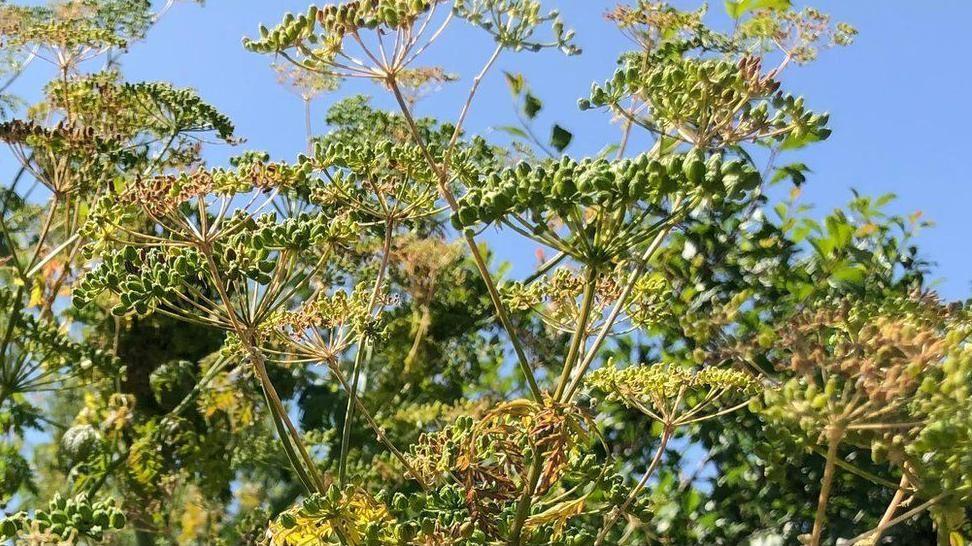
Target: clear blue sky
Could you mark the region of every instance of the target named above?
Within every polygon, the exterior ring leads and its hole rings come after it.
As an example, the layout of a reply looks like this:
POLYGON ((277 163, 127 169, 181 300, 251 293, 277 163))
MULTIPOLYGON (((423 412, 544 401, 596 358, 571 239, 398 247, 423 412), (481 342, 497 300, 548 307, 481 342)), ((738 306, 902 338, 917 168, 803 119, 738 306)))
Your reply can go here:
MULTIPOLYGON (((817 204, 816 215, 847 201, 851 186, 869 194, 892 192, 900 196, 893 210, 904 214, 919 210, 937 224, 919 239, 925 256, 937 263, 938 290, 948 298, 968 298, 972 284, 972 192, 968 180, 972 171, 966 133, 972 122, 969 27, 972 23, 972 3, 967 0, 906 1, 902 0, 824 0, 808 3, 856 26, 861 31, 856 43, 849 48, 824 52, 817 63, 789 71, 785 83, 795 94, 804 94, 813 109, 831 112, 832 138, 797 156, 813 169, 804 200, 817 204)), ((189 3, 175 6, 151 33, 146 42, 136 45, 123 62, 129 80, 166 80, 198 89, 202 96, 233 118, 241 135, 249 139, 244 148, 267 150, 277 159, 289 159, 304 148, 302 103, 276 81, 269 57, 249 53, 239 45, 242 35, 255 36, 258 23, 276 23, 286 10, 303 11, 310 0, 209 0, 204 8, 189 3)), ((556 120, 576 134, 570 153, 593 153, 617 138, 617 130, 602 113, 577 111, 576 100, 587 93, 591 82, 611 75, 616 57, 628 44, 601 15, 613 2, 575 0, 546 3, 560 6, 566 21, 577 30, 577 41, 584 49, 582 56, 567 58, 555 52, 507 54, 485 82, 467 127, 480 134, 513 121, 512 107, 501 73, 503 69, 522 71, 537 94, 546 102, 537 128, 545 129, 556 120)), ((418 103, 422 113, 453 119, 470 80, 488 55, 489 37, 459 21, 429 53, 427 63, 440 65, 464 78, 433 99, 418 103)), ((391 106, 384 91, 373 86, 356 85, 319 99, 314 108, 315 127, 321 131, 325 107, 349 91, 364 91, 380 99, 378 104, 391 106)), ((502 257, 528 263, 533 260, 533 246, 525 244, 503 245, 502 257)), ((215 163, 241 150, 217 150, 210 155, 215 163)), ((721 1, 713 1, 710 9, 721 12, 721 1)), ((682 7, 694 7, 698 3, 676 2, 682 7)))

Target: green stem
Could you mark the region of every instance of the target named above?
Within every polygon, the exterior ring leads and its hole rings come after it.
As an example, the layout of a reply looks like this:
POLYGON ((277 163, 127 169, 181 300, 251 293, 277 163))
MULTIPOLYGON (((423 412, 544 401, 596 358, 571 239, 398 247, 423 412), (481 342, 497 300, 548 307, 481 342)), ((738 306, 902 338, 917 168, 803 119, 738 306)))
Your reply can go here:
POLYGON ((276 426, 293 465, 298 474, 304 474, 305 470, 301 467, 301 458, 306 467, 306 473, 311 484, 318 492, 323 493, 326 489, 324 482, 318 471, 314 462, 305 448, 298 432, 289 417, 267 373, 263 357, 252 348, 248 346, 251 356, 254 360, 256 370, 274 418, 276 426), (294 445, 298 450, 300 458, 293 452, 294 445), (289 447, 290 442, 294 443, 289 447))
MULTIPOLYGON (((542 400, 542 392, 537 383, 531 366, 510 319, 481 252, 473 236, 469 232, 464 232, 464 239, 469 247, 475 263, 485 284, 499 320, 509 337, 520 367, 525 377, 533 397, 538 401, 542 400)), ((397 101, 414 139, 422 151, 426 161, 437 175, 439 192, 446 201, 453 212, 458 210, 458 202, 448 187, 448 176, 444 168, 437 163, 432 156, 411 114, 408 106, 395 80, 391 78, 388 83, 397 101)))
MULTIPOLYGON (((358 389, 361 372, 361 366, 366 350, 366 338, 363 334, 359 339, 352 371, 352 375, 348 401, 345 414, 339 460, 339 483, 343 485, 346 480, 346 469, 350 446, 350 437, 358 395, 358 389)), ((394 224, 392 220, 388 219, 385 224, 381 262, 369 302, 368 314, 374 312, 388 266, 393 235, 394 224)))
POLYGON ((534 493, 539 482, 542 469, 542 461, 539 453, 535 453, 527 474, 526 485, 518 502, 516 515, 510 530, 508 546, 519 546, 521 543, 522 532, 523 526, 530 512, 532 504, 534 493))
POLYGON ((588 266, 585 277, 584 290, 576 327, 564 364, 562 373, 554 395, 554 400, 560 400, 570 379, 573 366, 581 347, 587 339, 588 322, 590 318, 596 291, 597 269, 592 266, 588 266))
POLYGON ((279 418, 268 393, 266 389, 262 389, 264 396, 266 402, 271 411, 271 420, 277 433, 286 455, 298 476, 298 478, 308 494, 318 491, 318 488, 311 477, 307 473, 300 461, 300 458, 295 450, 289 437, 287 429, 279 418))
POLYGON ((241 323, 225 289, 218 267, 212 257, 212 250, 207 241, 197 245, 206 260, 215 286, 234 329, 252 362, 274 419, 274 423, 292 465, 301 477, 308 475, 308 481, 322 494, 326 488, 313 460, 307 451, 296 428, 290 419, 267 373, 264 357, 254 345, 249 328, 241 323), (298 449, 300 457, 293 451, 294 445, 298 449), (306 471, 301 465, 306 465, 306 471))
MULTIPOLYGON (((423 490, 428 491, 428 487, 421 475, 417 472, 404 455, 387 437, 384 433, 383 429, 374 419, 362 403, 360 398, 355 398, 356 404, 358 410, 375 433, 378 440, 388 448, 405 469, 419 484, 423 490)), ((346 392, 350 392, 350 385, 337 366, 332 364, 329 367, 333 375, 339 382, 346 392)))
MULTIPOLYGON (((845 546, 853 546, 862 541, 868 539, 877 531, 884 531, 922 512, 943 499, 945 495, 941 494, 892 519, 877 529, 870 530, 847 541, 845 546)), ((948 530, 941 526, 939 528, 939 540, 942 539, 942 532, 944 529, 944 546, 948 546, 948 530)))
MULTIPOLYGON (((896 489, 898 485, 879 476, 858 467, 841 459, 837 459, 835 462, 838 467, 875 483, 891 489, 896 489)), ((816 446, 812 446, 811 450, 818 455, 822 457, 826 457, 826 452, 816 446)))
POLYGON ((350 447, 350 438, 355 406, 356 404, 361 365, 365 351, 365 341, 363 338, 358 346, 353 365, 351 381, 348 398, 343 427, 338 468, 339 483, 344 485, 346 480, 346 471, 347 463, 350 447))
POLYGON ((593 342, 565 394, 562 400, 569 401, 573 397, 579 388, 585 374, 593 363, 601 346, 611 332, 614 324, 627 302, 629 296, 635 285, 647 267, 647 263, 659 248, 669 232, 674 226, 680 216, 679 208, 683 199, 679 195, 672 203, 670 215, 667 222, 661 226, 658 233, 643 254, 628 279, 612 310, 604 322, 598 335, 593 342))

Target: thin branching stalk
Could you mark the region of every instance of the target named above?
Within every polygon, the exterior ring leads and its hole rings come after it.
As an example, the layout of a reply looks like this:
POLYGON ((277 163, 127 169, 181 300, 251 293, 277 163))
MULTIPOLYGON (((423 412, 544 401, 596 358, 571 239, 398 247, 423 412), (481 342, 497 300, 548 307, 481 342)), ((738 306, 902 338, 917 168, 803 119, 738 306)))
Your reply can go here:
POLYGON ((897 490, 893 496, 873 535, 870 539, 874 544, 878 543, 887 525, 893 518, 899 507, 904 499, 909 487, 909 480, 907 474, 903 474, 897 490))
POLYGON ((656 451, 648 467, 642 477, 626 498, 624 502, 621 506, 614 509, 608 514, 596 539, 594 546, 599 546, 603 543, 610 531, 616 523, 619 518, 627 511, 640 493, 645 487, 661 461, 673 432, 673 425, 666 425, 663 431, 659 446, 656 451))
POLYGON ((678 210, 682 200, 678 196, 672 204, 670 221, 661 228, 655 238, 645 251, 626 281, 626 283, 613 308, 602 326, 601 330, 589 348, 570 385, 563 396, 563 401, 570 401, 578 390, 585 374, 593 363, 601 346, 612 330, 615 322, 627 303, 627 300, 635 285, 645 271, 648 262, 661 246, 664 239, 675 224, 679 215, 678 210))
MULTIPOLYGON (((542 393, 536 381, 534 372, 513 325, 490 272, 477 243, 471 233, 464 232, 463 236, 470 250, 496 311, 497 317, 506 331, 518 360, 520 368, 526 379, 533 398, 538 401, 542 400, 542 393)), ((408 106, 395 80, 391 77, 389 84, 409 127, 415 142, 419 145, 428 164, 437 174, 439 191, 454 213, 458 209, 458 203, 448 186, 448 177, 444 166, 440 166, 432 157, 411 114, 408 106)))
POLYGON ((929 508, 942 500, 945 496, 943 493, 917 506, 886 522, 882 525, 874 529, 870 530, 855 537, 846 542, 844 546, 852 546, 864 540, 868 539, 876 533, 882 533, 888 529, 909 519, 929 508))
MULTIPOLYGON (((350 437, 358 395, 358 388, 361 371, 361 366, 367 342, 366 336, 362 335, 358 341, 356 354, 353 365, 350 389, 343 427, 341 448, 339 458, 339 483, 344 484, 346 480, 346 471, 348 455, 350 447, 350 437)), ((382 288, 390 257, 394 225, 393 220, 389 219, 385 222, 381 262, 369 302, 369 313, 375 312, 382 288)))

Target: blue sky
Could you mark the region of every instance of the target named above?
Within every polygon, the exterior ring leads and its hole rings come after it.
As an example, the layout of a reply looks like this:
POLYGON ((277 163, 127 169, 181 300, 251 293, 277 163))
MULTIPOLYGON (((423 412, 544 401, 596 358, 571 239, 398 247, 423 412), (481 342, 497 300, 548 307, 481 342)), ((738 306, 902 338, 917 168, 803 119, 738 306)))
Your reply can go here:
MULTIPOLYGON (((784 84, 794 93, 805 95, 812 109, 831 112, 832 139, 788 159, 805 161, 813 170, 803 200, 816 204, 815 216, 848 201, 851 186, 867 194, 895 193, 900 197, 891 210, 904 214, 918 210, 937 224, 919 238, 925 256, 937 263, 938 290, 947 298, 967 298, 972 287, 972 224, 969 151, 965 131, 972 123, 970 45, 966 35, 972 19, 972 1, 940 0, 919 3, 900 0, 820 0, 811 4, 860 29, 856 43, 849 48, 823 52, 817 63, 788 71, 784 84)), ((269 65, 272 58, 246 52, 239 43, 243 35, 255 36, 258 23, 275 24, 286 10, 303 11, 310 0, 208 0, 204 8, 190 3, 176 5, 152 31, 147 41, 136 45, 123 62, 129 80, 167 80, 181 86, 193 87, 235 121, 240 135, 248 139, 242 148, 267 150, 276 159, 289 159, 304 149, 303 106, 299 99, 278 83, 269 65)), ((513 108, 501 74, 504 69, 522 72, 537 95, 546 103, 536 127, 545 130, 556 121, 575 133, 571 154, 593 153, 617 139, 618 131, 603 113, 577 111, 576 100, 588 92, 591 82, 611 75, 616 57, 629 43, 601 16, 614 2, 573 0, 546 3, 560 8, 568 24, 576 29, 583 55, 568 58, 556 52, 505 54, 485 81, 467 125, 468 130, 503 138, 491 128, 513 123, 513 108)), ((489 55, 490 37, 459 21, 428 51, 427 64, 439 64, 463 78, 433 98, 419 103, 421 113, 454 119, 471 78, 489 55)), ((377 104, 392 107, 384 91, 372 85, 351 85, 314 103, 315 129, 323 130, 323 114, 328 105, 351 92, 366 92, 376 97, 377 104)), ((501 257, 527 263, 534 259, 534 246, 524 243, 502 245, 501 257)), ((214 164, 242 150, 223 149, 210 152, 214 164)), ((712 10, 722 12, 721 2, 712 2, 712 10)), ((675 2, 682 7, 695 7, 698 3, 675 2)))

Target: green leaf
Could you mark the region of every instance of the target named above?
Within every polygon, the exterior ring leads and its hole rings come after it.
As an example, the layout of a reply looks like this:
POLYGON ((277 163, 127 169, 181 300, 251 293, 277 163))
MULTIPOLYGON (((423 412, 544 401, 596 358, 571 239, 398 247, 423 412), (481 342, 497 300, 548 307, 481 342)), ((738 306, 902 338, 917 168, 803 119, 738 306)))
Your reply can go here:
POLYGON ((816 134, 807 132, 798 137, 791 134, 784 140, 780 147, 781 150, 792 150, 801 148, 815 142, 821 141, 823 139, 816 134))
POLYGON ((513 136, 525 139, 529 138, 528 134, 520 128, 515 126, 499 126, 495 128, 495 129, 506 133, 513 136))
POLYGON ((522 74, 516 74, 504 71, 504 76, 513 96, 519 96, 525 87, 525 80, 522 74))
POLYGON ((804 163, 796 162, 779 168, 771 179, 771 184, 775 184, 785 179, 789 178, 795 186, 799 187, 808 180, 805 173, 813 172, 804 163))
POLYGON ((892 193, 887 193, 878 197, 875 201, 875 208, 882 208, 892 201, 897 198, 896 194, 892 193))
POLYGON ((859 285, 864 281, 865 272, 862 265, 858 264, 852 265, 843 265, 832 272, 831 277, 831 283, 844 284, 859 285))
POLYGON ((553 127, 550 141, 552 146, 557 149, 558 152, 562 152, 570 143, 573 137, 572 133, 568 131, 559 125, 555 124, 553 127))
POLYGON ((535 118, 537 114, 543 107, 542 102, 538 98, 528 91, 526 94, 524 104, 524 113, 531 119, 535 118))

